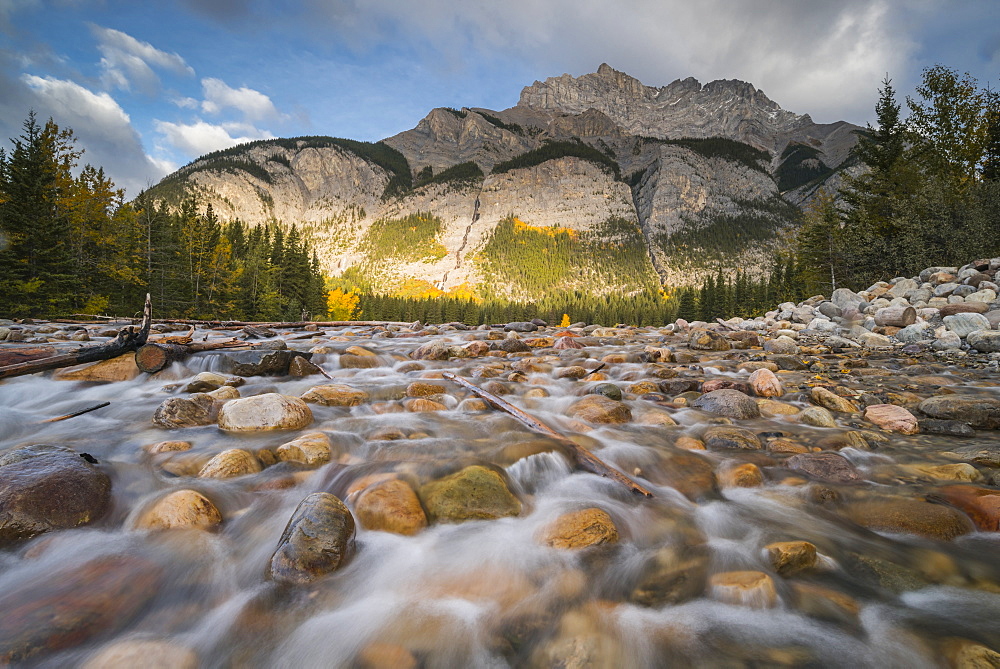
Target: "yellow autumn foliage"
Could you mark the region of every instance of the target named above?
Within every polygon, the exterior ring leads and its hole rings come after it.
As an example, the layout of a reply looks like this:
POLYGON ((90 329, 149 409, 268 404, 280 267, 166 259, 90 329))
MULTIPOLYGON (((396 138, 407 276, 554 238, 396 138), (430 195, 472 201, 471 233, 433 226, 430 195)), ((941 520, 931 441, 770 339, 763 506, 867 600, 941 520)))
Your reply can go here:
POLYGON ((564 313, 561 321, 559 327, 567 327, 572 324, 571 323, 570 318, 568 314, 564 313))
POLYGON ((554 226, 533 226, 522 221, 515 217, 513 220, 515 232, 536 232, 553 238, 562 233, 566 234, 572 239, 576 240, 578 237, 578 231, 574 229, 570 228, 554 226))
POLYGON ((358 305, 360 298, 358 294, 353 291, 344 292, 341 288, 336 288, 328 293, 327 306, 329 317, 333 320, 341 320, 345 321, 354 319, 360 315, 358 305))

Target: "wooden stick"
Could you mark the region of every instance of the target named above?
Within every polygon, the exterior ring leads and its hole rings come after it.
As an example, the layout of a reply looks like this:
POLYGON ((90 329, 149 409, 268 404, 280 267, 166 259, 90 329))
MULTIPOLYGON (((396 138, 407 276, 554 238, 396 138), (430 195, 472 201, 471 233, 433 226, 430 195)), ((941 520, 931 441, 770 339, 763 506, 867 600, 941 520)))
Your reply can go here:
POLYGON ((537 419, 507 402, 501 398, 449 372, 443 372, 443 377, 456 383, 469 390, 495 407, 505 412, 530 429, 554 439, 567 448, 574 456, 577 465, 580 469, 612 479, 628 488, 633 492, 649 497, 653 497, 652 492, 632 480, 621 472, 602 461, 585 448, 560 434, 537 419))
POLYGON ((131 326, 123 328, 114 339, 103 344, 81 348, 70 353, 48 357, 0 367, 0 379, 8 378, 113 358, 134 350, 145 344, 151 326, 151 298, 147 293, 142 324, 138 330, 131 326))
POLYGON ((50 423, 62 421, 74 417, 85 414, 110 405, 110 402, 106 402, 65 415, 40 421, 40 423, 50 423))

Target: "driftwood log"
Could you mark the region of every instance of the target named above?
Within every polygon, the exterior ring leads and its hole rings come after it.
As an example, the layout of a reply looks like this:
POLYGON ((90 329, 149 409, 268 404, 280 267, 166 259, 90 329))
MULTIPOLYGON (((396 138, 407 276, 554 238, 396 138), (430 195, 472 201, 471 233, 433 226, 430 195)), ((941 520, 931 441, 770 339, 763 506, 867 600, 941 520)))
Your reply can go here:
POLYGON ((194 353, 228 348, 247 347, 252 345, 246 342, 237 340, 225 340, 227 341, 181 344, 166 342, 150 342, 140 347, 136 352, 136 365, 142 372, 155 373, 165 368, 174 362, 182 361, 194 353))
POLYGON ((585 448, 557 432, 537 419, 499 397, 449 372, 443 372, 443 377, 456 383, 469 390, 492 405, 508 414, 530 429, 545 435, 557 441, 573 455, 577 467, 585 471, 609 478, 628 488, 633 492, 649 497, 653 496, 652 492, 632 480, 621 472, 602 461, 585 448))
POLYGON ((151 304, 150 297, 147 293, 142 322, 139 328, 132 326, 123 328, 114 339, 103 344, 80 348, 69 353, 36 359, 0 367, 0 379, 8 378, 114 358, 134 350, 146 343, 151 323, 151 304))
POLYGON ((910 306, 892 306, 879 309, 875 314, 875 319, 876 325, 880 326, 905 327, 916 322, 916 310, 910 306))

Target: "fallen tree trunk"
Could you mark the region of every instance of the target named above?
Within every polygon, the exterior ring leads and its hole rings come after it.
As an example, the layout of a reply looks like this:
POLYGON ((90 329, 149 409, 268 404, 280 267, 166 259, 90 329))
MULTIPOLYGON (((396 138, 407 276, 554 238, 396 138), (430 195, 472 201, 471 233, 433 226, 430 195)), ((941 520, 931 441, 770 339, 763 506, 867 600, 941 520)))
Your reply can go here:
POLYGON ((501 398, 449 372, 444 372, 441 376, 462 386, 511 416, 530 429, 556 440, 573 454, 577 466, 581 469, 613 480, 628 488, 633 492, 649 497, 653 496, 652 492, 630 479, 626 475, 602 461, 585 448, 560 434, 537 419, 507 402, 501 398))
POLYGON ((311 321, 289 322, 266 322, 203 320, 179 319, 158 319, 153 322, 165 324, 193 325, 217 329, 241 329, 248 326, 274 328, 301 328, 313 325, 320 327, 387 326, 391 325, 405 327, 415 324, 411 322, 373 321, 311 321))
POLYGON ((0 350, 0 367, 3 367, 48 357, 52 357, 58 354, 54 347, 33 347, 29 348, 21 348, 5 350, 0 350))
POLYGON ((149 294, 147 294, 141 326, 137 329, 132 326, 123 328, 114 339, 103 344, 81 348, 66 354, 51 356, 0 367, 0 379, 8 378, 98 361, 110 359, 135 350, 145 343, 149 333, 151 322, 151 303, 149 294))
POLYGON ((226 340, 228 341, 181 344, 166 342, 153 342, 147 343, 139 348, 136 353, 136 365, 142 372, 155 373, 167 367, 172 363, 184 360, 193 353, 228 348, 247 347, 253 345, 246 342, 237 340, 226 340))

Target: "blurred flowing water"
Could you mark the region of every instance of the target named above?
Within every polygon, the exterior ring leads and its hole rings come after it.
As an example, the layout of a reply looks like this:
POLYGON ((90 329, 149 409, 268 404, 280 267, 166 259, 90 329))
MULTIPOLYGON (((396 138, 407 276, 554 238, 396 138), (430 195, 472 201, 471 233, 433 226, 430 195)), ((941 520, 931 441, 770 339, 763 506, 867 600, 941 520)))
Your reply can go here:
MULTIPOLYGON (((411 364, 406 355, 431 337, 373 338, 357 335, 347 338, 380 354, 380 367, 341 369, 335 353, 313 357, 338 382, 369 392, 372 401, 352 408, 311 405, 316 421, 306 430, 323 430, 344 452, 343 458, 314 471, 277 464, 256 475, 220 480, 170 475, 161 466, 174 457, 203 461, 226 448, 273 448, 296 436, 289 432, 225 433, 215 425, 166 431, 150 423, 155 409, 197 373, 217 369, 218 357, 202 353, 158 376, 105 384, 58 381, 37 375, 0 382, 0 452, 30 444, 60 444, 93 455, 113 480, 113 504, 106 516, 89 526, 46 534, 0 550, 0 592, 17 592, 27 606, 35 596, 84 598, 88 587, 104 587, 111 575, 82 581, 74 576, 84 565, 114 562, 132 587, 151 586, 140 606, 72 645, 31 657, 31 666, 79 666, 107 645, 126 640, 160 640, 193 651, 202 667, 508 667, 816 666, 929 667, 943 665, 942 643, 953 637, 1000 649, 1000 544, 996 533, 975 532, 949 542, 870 532, 815 503, 816 487, 777 472, 762 487, 713 490, 695 501, 653 474, 670 469, 678 435, 700 435, 708 418, 690 409, 670 410, 679 427, 630 424, 596 427, 579 437, 602 458, 645 483, 656 497, 639 498, 608 480, 575 470, 554 445, 498 411, 468 412, 457 409, 466 392, 428 373, 448 370, 473 381, 473 368, 505 360, 490 357, 411 364), (431 526, 413 537, 357 528, 355 552, 346 566, 309 586, 285 588, 266 579, 266 566, 296 505, 309 493, 327 490, 353 504, 348 490, 362 476, 393 471, 424 482, 477 462, 501 467, 524 508, 519 517, 431 526), (217 531, 178 530, 150 532, 129 529, 135 516, 169 491, 182 488, 198 490, 217 505, 225 521, 217 531), (572 551, 547 547, 538 535, 563 513, 596 506, 611 515, 622 539, 617 544, 572 551), (820 555, 818 567, 793 581, 776 575, 762 547, 771 542, 812 541, 820 555), (773 576, 777 600, 764 609, 751 592, 742 604, 708 584, 713 574, 756 570, 773 576), (446 412, 375 412, 374 404, 399 400, 408 384, 419 379, 450 386, 446 412), (193 442, 190 452, 149 456, 143 447, 170 438, 193 442), (707 579, 693 594, 681 596, 667 576, 656 583, 657 568, 678 578, 707 579), (111 406, 61 423, 39 421, 105 401, 111 406), (693 555, 692 568, 670 572, 677 555, 693 555), (662 598, 639 593, 649 581, 662 598)), ((584 383, 530 371, 508 399, 558 430, 578 434, 566 412, 584 383), (544 387, 549 397, 518 398, 529 387, 544 387)), ((954 462, 941 454, 955 445, 948 437, 895 437, 877 452, 842 450, 864 473, 908 462, 954 462)), ((274 392, 297 396, 327 380, 315 375, 308 378, 250 378, 241 395, 274 392)), ((761 419, 742 423, 759 433, 777 431, 807 443, 835 430, 761 419)), ((607 353, 643 349, 639 344, 563 351, 556 365, 592 362, 607 353)), ((605 370, 612 382, 642 377, 645 363, 628 361, 605 370)), ((891 496, 898 488, 874 479, 870 491, 891 496)), ((997 432, 980 432, 976 445, 997 445, 997 432)), ((736 455, 701 452, 714 465, 736 455)), ((640 418, 649 402, 627 400, 640 418)), ((433 338, 461 345, 460 332, 433 338)), ((997 392, 990 384, 972 392, 997 392)), ((293 342, 305 351, 315 342, 293 342)))

